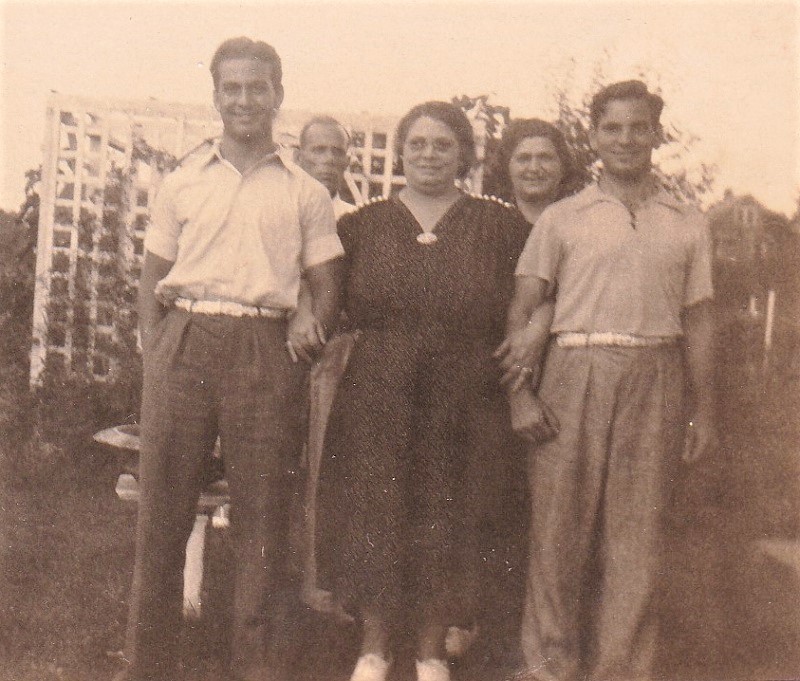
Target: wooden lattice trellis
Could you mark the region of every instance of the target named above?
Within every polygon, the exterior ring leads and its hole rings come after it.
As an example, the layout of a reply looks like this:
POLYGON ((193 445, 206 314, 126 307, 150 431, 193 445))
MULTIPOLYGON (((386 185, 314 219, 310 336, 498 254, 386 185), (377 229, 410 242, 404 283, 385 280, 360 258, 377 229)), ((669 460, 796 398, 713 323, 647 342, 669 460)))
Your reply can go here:
MULTIPOLYGON (((78 355, 88 362, 91 372, 100 380, 114 369, 104 349, 115 336, 113 309, 103 293, 102 257, 107 246, 101 236, 86 227, 102 220, 115 172, 126 174, 125 192, 124 233, 112 247, 122 254, 134 276, 139 268, 150 204, 162 175, 157 161, 145 161, 136 151, 138 144, 163 153, 165 157, 179 158, 208 138, 220 134, 221 124, 214 108, 149 101, 108 101, 53 94, 48 103, 43 159, 31 360, 31 382, 37 383, 49 354, 71 369, 78 355), (89 320, 89 334, 75 334, 75 309, 61 309, 58 319, 48 319, 48 303, 55 294, 74 301, 78 293, 89 320), (88 282, 87 290, 76 291, 76 281, 88 282)), ((336 117, 350 130, 353 139, 351 168, 346 177, 349 190, 357 200, 386 196, 405 182, 398 172, 392 145, 396 118, 345 114, 336 117)), ((283 111, 276 124, 276 139, 284 145, 295 146, 301 125, 313 115, 309 112, 283 111)))

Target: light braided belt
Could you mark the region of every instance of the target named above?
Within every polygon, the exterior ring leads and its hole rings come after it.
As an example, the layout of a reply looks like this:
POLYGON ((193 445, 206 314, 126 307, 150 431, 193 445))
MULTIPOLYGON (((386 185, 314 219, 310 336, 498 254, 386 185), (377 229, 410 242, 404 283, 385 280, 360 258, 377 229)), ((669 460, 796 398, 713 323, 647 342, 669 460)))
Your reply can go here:
POLYGON ((203 300, 197 301, 179 297, 174 300, 175 307, 194 313, 209 315, 222 315, 236 317, 264 317, 274 319, 286 319, 291 311, 285 308, 281 308, 250 306, 228 301, 213 301, 203 300))
POLYGON ((674 344, 677 339, 672 336, 641 336, 612 332, 595 332, 591 333, 565 332, 557 335, 556 342, 559 347, 578 347, 601 346, 630 347, 654 347, 674 344))

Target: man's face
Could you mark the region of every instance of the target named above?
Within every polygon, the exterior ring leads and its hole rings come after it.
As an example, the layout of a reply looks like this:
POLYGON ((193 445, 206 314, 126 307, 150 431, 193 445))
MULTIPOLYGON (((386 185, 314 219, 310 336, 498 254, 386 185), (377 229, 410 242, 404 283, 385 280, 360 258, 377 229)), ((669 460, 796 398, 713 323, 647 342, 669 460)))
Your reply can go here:
POLYGON ((298 153, 298 164, 313 177, 324 185, 333 197, 338 192, 343 180, 343 175, 349 164, 347 152, 347 140, 344 132, 338 125, 330 124, 313 124, 308 129, 298 153))
POLYGON ((628 100, 611 100, 596 127, 590 130, 590 142, 593 149, 598 155, 603 164, 604 172, 613 177, 624 179, 635 179, 649 172, 651 165, 652 150, 659 144, 659 130, 653 123, 650 109, 644 100, 632 99, 628 100))
POLYGON ((225 133, 239 141, 260 141, 270 136, 275 111, 281 104, 283 97, 283 89, 276 89, 272 81, 272 66, 252 58, 227 59, 219 64, 217 85, 214 92, 214 103, 222 118, 225 133))

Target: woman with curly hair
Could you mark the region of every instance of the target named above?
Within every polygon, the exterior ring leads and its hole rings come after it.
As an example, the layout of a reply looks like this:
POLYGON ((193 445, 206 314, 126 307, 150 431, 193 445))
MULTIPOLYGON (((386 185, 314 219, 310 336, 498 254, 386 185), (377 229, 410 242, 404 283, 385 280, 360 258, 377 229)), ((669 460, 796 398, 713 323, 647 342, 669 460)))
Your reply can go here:
POLYGON ((513 119, 504 129, 499 147, 490 161, 484 185, 486 192, 515 204, 531 225, 535 223, 542 211, 550 204, 580 189, 580 175, 564 135, 552 124, 540 119, 513 119))

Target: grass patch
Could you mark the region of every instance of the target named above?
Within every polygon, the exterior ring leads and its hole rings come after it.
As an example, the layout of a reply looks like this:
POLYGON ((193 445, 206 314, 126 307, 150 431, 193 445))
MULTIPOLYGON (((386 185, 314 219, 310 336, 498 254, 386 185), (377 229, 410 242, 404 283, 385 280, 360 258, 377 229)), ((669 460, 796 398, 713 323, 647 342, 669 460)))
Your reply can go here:
MULTIPOLYGON (((113 452, 73 434, 59 444, 43 442, 43 430, 31 423, 22 428, 8 429, 0 435, 0 509, 5 520, 0 528, 0 681, 94 681, 110 679, 119 666, 112 654, 123 646, 134 551, 135 506, 118 501, 113 489, 124 464, 113 452)), ((797 453, 800 440, 800 380, 786 377, 757 391, 732 388, 723 392, 723 453, 716 459, 686 470, 678 512, 683 521, 676 530, 695 537, 702 547, 728 527, 739 551, 749 539, 767 536, 799 538, 797 488, 800 479, 797 453)), ((211 532, 207 546, 207 584, 203 611, 215 614, 187 628, 184 656, 190 666, 189 681, 219 681, 226 651, 226 610, 231 600, 229 537, 211 532)), ((345 681, 355 649, 354 631, 326 626, 318 617, 301 614, 296 635, 305 654, 298 659, 297 681, 345 681)), ((700 660, 703 641, 678 639, 671 643, 675 659, 700 660)), ((743 639, 770 640, 762 636, 753 638, 748 617, 739 625, 720 617, 719 626, 743 639)), ((712 604, 721 599, 727 577, 718 579, 700 594, 712 604)), ((686 574, 706 575, 709 566, 682 552, 686 574)), ((702 607, 698 631, 709 631, 715 627, 711 611, 702 607)), ((26 412, 26 395, 21 395, 2 403, 26 412)), ((462 681, 500 681, 486 676, 473 676, 461 669, 462 681)), ((712 567, 725 542, 708 547, 712 567)), ((745 385, 731 374, 728 386, 745 385)))
MULTIPOLYGON (((123 646, 127 595, 131 577, 134 548, 135 507, 122 504, 113 493, 118 467, 115 457, 101 454, 89 444, 86 451, 54 457, 53 466, 26 478, 3 475, 3 515, 13 521, 4 524, 0 573, 3 583, 0 631, 3 665, 0 678, 16 681, 83 680, 109 677, 117 665, 107 654, 123 646)), ((6 472, 17 451, 7 442, 0 445, 6 472)))

